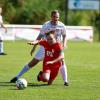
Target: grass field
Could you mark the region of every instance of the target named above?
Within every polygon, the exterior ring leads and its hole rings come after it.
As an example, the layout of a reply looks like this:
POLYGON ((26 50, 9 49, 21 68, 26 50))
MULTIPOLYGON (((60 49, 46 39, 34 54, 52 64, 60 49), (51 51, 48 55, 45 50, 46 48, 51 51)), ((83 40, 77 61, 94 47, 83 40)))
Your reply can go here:
POLYGON ((60 74, 59 74, 57 78, 51 86, 47 86, 41 82, 37 82, 36 77, 38 72, 41 70, 42 64, 41 62, 35 67, 26 73, 21 77, 25 78, 28 82, 28 87, 24 90, 17 90, 15 84, 11 83, 9 83, 9 80, 13 77, 22 69, 24 64, 25 64, 32 58, 29 54, 31 49, 31 46, 27 45, 26 41, 4 41, 5 51, 8 54, 5 56, 0 56, 0 100, 100 100, 100 43, 96 43, 78 42, 69 42, 68 47, 69 48, 65 50, 65 57, 66 63, 68 66, 68 75, 70 84, 67 88, 63 85, 63 81, 60 74))

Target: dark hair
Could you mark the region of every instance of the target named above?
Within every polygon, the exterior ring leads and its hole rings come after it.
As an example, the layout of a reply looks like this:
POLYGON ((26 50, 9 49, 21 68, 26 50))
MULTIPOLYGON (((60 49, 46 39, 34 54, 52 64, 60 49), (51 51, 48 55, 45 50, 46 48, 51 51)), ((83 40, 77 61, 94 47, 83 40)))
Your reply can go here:
POLYGON ((54 31, 50 31, 44 34, 47 36, 51 34, 54 34, 56 32, 54 31))
POLYGON ((55 13, 59 13, 59 11, 58 10, 54 10, 51 12, 51 16, 55 13))

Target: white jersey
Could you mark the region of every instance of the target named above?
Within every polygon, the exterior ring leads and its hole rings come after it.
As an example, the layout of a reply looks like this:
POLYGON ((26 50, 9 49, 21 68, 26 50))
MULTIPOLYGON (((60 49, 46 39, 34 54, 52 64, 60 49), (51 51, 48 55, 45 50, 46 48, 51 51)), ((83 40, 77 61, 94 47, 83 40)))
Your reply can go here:
POLYGON ((58 42, 61 42, 61 37, 64 35, 66 35, 66 28, 64 24, 62 22, 58 21, 59 22, 55 25, 52 24, 51 21, 46 22, 44 25, 43 24, 41 31, 40 29, 40 34, 41 34, 45 36, 45 33, 50 31, 55 30, 56 32, 56 38, 58 42))

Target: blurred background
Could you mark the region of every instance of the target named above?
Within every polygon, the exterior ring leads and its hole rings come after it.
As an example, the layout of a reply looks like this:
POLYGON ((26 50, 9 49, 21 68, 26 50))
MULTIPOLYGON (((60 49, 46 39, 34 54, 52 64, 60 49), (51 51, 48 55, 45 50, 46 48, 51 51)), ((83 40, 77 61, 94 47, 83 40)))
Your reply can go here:
MULTIPOLYGON (((95 9, 80 9, 72 8, 69 4, 68 6, 70 0, 69 1, 67 0, 0 0, 0 7, 4 8, 3 9, 3 14, 4 23, 7 24, 13 24, 30 25, 41 25, 46 21, 50 19, 50 12, 55 9, 59 10, 60 12, 60 21, 61 21, 66 24, 64 25, 73 26, 93 26, 94 33, 94 41, 100 41, 100 5, 100 0, 90 0, 93 1, 98 1, 97 5, 95 5, 99 7, 99 8, 95 9)), ((74 1, 74 5, 77 6, 77 3, 81 2, 79 1, 81 0, 71 0, 73 1, 74 1)), ((84 0, 86 1, 88 0, 84 0)))

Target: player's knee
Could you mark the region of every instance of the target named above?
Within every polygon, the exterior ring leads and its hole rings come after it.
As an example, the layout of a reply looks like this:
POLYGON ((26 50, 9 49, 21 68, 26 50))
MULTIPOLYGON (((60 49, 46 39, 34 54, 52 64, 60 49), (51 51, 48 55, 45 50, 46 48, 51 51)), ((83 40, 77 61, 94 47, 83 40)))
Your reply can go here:
POLYGON ((50 74, 48 73, 44 73, 43 76, 46 82, 47 81, 48 82, 50 78, 50 74))

